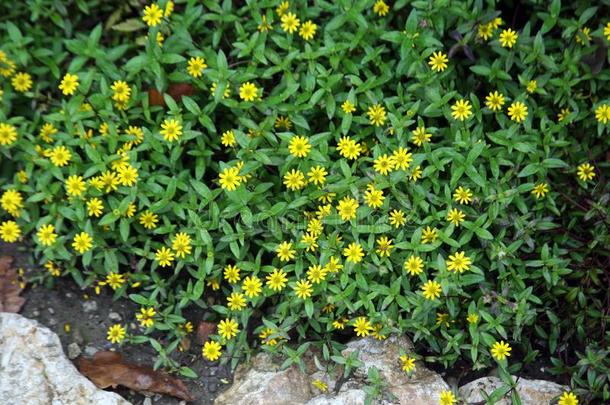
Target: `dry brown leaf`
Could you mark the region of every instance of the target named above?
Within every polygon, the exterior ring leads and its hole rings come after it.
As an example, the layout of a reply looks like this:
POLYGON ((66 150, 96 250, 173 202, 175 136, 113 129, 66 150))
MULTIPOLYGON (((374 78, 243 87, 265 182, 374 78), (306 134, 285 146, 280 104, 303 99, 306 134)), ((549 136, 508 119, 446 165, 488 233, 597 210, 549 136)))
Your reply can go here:
POLYGON ((216 324, 211 322, 202 321, 198 324, 197 331, 197 337, 200 343, 200 344, 204 344, 208 339, 209 335, 214 334, 216 331, 216 324))
POLYGON ((169 395, 188 401, 193 401, 195 399, 182 381, 162 372, 156 371, 151 368, 125 363, 121 354, 109 351, 101 351, 96 353, 92 359, 80 358, 77 361, 77 366, 81 373, 91 380, 94 384, 100 388, 115 387, 120 385, 139 392, 143 391, 169 395))
POLYGON ((19 312, 25 302, 25 298, 19 296, 22 290, 17 271, 11 267, 13 258, 9 256, 2 256, 0 259, 0 312, 19 312))
MULTIPOLYGON (((181 100, 182 96, 190 96, 194 95, 196 91, 195 87, 187 83, 170 84, 167 92, 173 99, 177 101, 181 100)), ((161 106, 165 107, 165 102, 162 93, 155 89, 148 89, 149 100, 149 104, 155 106, 161 106)))

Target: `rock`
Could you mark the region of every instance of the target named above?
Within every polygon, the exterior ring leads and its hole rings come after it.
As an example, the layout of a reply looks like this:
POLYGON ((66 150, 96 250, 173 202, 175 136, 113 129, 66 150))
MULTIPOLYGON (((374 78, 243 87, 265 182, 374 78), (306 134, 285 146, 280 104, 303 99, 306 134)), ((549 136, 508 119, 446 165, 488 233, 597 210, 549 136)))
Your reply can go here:
POLYGON ((63 352, 58 336, 37 322, 12 313, 0 313, 0 404, 57 405, 84 405, 88 404, 129 405, 130 403, 117 394, 99 389, 90 381, 79 373, 63 352))
POLYGON ((234 383, 228 390, 220 394, 213 404, 220 405, 268 405, 283 404, 302 405, 308 402, 312 395, 310 388, 310 383, 307 375, 303 373, 294 365, 284 370, 279 370, 278 366, 273 363, 269 355, 265 353, 260 353, 254 358, 251 366, 239 365, 235 373, 234 383))
POLYGON ((86 346, 84 350, 85 355, 88 357, 92 357, 100 350, 92 346, 86 346))
POLYGON ((120 322, 122 319, 121 315, 116 312, 111 312, 108 314, 108 318, 113 321, 118 322, 120 322))
POLYGON ((67 348, 68 350, 68 357, 71 361, 72 360, 78 357, 82 352, 79 345, 78 344, 73 342, 69 344, 67 348))
MULTIPOLYGON (((530 405, 549 404, 554 399, 560 396, 565 391, 569 388, 555 383, 543 380, 530 380, 514 376, 512 377, 517 380, 517 391, 523 405, 530 405)), ((466 403, 484 401, 484 398, 480 393, 481 389, 489 395, 496 389, 504 385, 498 377, 483 377, 469 383, 459 388, 459 394, 466 403)), ((511 398, 505 398, 496 403, 496 405, 511 405, 511 398)))
POLYGON ((92 300, 87 300, 82 303, 83 310, 85 313, 92 312, 96 311, 98 307, 97 304, 97 302, 92 300))
POLYGON ((151 398, 147 397, 144 400, 142 405, 152 405, 152 401, 151 398))

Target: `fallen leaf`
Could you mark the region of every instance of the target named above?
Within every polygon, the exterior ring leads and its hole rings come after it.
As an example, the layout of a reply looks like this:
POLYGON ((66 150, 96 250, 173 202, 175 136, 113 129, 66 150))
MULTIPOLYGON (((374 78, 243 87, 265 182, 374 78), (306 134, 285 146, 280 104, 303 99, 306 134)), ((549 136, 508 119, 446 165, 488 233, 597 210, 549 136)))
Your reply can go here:
POLYGON ((96 353, 92 359, 81 358, 77 359, 77 366, 80 372, 88 378, 98 387, 102 389, 109 387, 115 388, 116 386, 120 385, 139 392, 143 391, 169 395, 179 398, 186 401, 194 401, 195 399, 181 380, 172 377, 165 373, 160 372, 148 367, 144 367, 124 362, 122 355, 118 353, 109 351, 101 351, 96 353))
POLYGON ((200 344, 204 344, 208 339, 209 335, 214 334, 216 331, 216 324, 211 322, 202 321, 198 324, 197 331, 197 337, 200 343, 200 344))
MULTIPOLYGON (((190 96, 194 95, 196 91, 195 87, 187 83, 180 83, 176 84, 171 84, 168 89, 167 92, 174 100, 179 101, 184 96, 190 96)), ((162 93, 155 89, 148 89, 149 100, 149 104, 153 106, 161 106, 165 107, 165 102, 162 93)))
POLYGON ((0 259, 0 312, 13 312, 17 314, 25 302, 25 298, 19 296, 22 290, 17 271, 11 267, 13 258, 9 256, 2 256, 0 259))

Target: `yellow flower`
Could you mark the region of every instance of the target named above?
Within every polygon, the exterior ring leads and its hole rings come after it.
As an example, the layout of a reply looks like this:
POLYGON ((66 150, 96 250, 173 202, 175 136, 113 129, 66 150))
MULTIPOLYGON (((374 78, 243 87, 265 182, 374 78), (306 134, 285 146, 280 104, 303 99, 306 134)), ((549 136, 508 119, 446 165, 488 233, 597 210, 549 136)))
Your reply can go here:
POLYGON ((261 18, 261 22, 258 26, 258 30, 261 32, 265 32, 269 31, 272 27, 270 23, 267 20, 267 19, 266 15, 262 15, 261 18))
POLYGON ((375 170, 383 175, 386 175, 394 170, 394 163, 393 159, 386 154, 384 154, 375 159, 374 164, 374 168, 375 170))
POLYGON ((431 55, 428 63, 433 71, 440 72, 444 71, 447 67, 447 63, 449 60, 446 54, 443 53, 439 51, 440 52, 435 52, 431 55))
POLYGON ((403 226, 406 222, 405 214, 402 210, 398 210, 394 209, 390 214, 390 218, 389 221, 391 225, 392 225, 396 228, 403 226))
POLYGON ((10 189, 3 193, 0 199, 0 204, 4 210, 14 217, 20 217, 20 209, 24 207, 23 198, 20 192, 16 190, 10 189))
POLYGON ((296 31, 298 27, 300 22, 299 20, 294 13, 290 12, 288 12, 281 16, 281 25, 283 30, 291 34, 295 32, 296 31))
POLYGON ((453 195, 453 197, 455 201, 460 203, 461 204, 466 204, 466 205, 472 202, 472 197, 473 195, 470 189, 461 186, 456 189, 456 190, 453 195))
POLYGON ((66 180, 65 185, 67 194, 71 196, 79 196, 83 194, 86 188, 86 184, 83 180, 82 176, 72 175, 66 180))
POLYGON ((399 147, 399 148, 393 151, 391 158, 392 164, 394 169, 407 170, 412 162, 412 154, 408 150, 408 149, 403 147, 399 147))
POLYGON ((79 85, 78 80, 79 80, 78 76, 73 74, 67 73, 63 78, 59 86, 59 88, 64 95, 73 95, 75 92, 79 85))
POLYGON ((190 75, 195 78, 201 77, 205 68, 207 68, 207 64, 205 63, 205 59, 204 59, 200 57, 191 57, 188 62, 187 70, 189 74, 190 75))
POLYGON ((190 254, 192 249, 190 243, 191 245, 191 239, 189 235, 183 232, 178 232, 175 236, 172 242, 172 248, 175 252, 177 258, 182 258, 186 257, 186 255, 190 254))
POLYGON ((112 99, 117 102, 122 103, 126 103, 130 99, 131 93, 131 89, 126 82, 118 80, 120 81, 114 81, 111 87, 113 94, 112 99))
POLYGON ((26 92, 31 89, 32 85, 32 79, 30 74, 23 72, 21 72, 14 75, 11 82, 16 91, 21 92, 26 92))
POLYGON ((528 110, 526 105, 522 102, 516 101, 511 104, 508 109, 508 114, 511 119, 516 122, 522 122, 526 118, 528 114, 528 110))
POLYGON ((318 186, 323 186, 326 181, 326 177, 328 173, 324 167, 317 165, 319 166, 312 167, 307 174, 309 178, 309 182, 313 183, 318 186))
POLYGON ((125 338, 126 334, 126 330, 123 326, 119 324, 116 324, 111 326, 108 330, 107 335, 107 340, 108 340, 112 343, 118 343, 122 342, 125 338))
POLYGON ((23 184, 27 183, 29 179, 28 176, 27 172, 25 170, 21 170, 16 173, 16 176, 19 182, 23 184))
POLYGON ((386 111, 383 106, 379 104, 374 105, 369 107, 367 111, 370 123, 376 126, 380 126, 384 124, 386 120, 386 111))
POLYGON ((501 361, 505 359, 510 356, 511 348, 509 344, 504 342, 505 341, 501 341, 499 342, 495 342, 492 347, 491 352, 493 358, 499 361, 501 361))
POLYGON ((238 327, 238 323, 233 319, 227 319, 219 321, 221 322, 218 325, 218 334, 225 339, 229 340, 236 336, 239 331, 238 327))
POLYGON ((280 4, 276 9, 276 14, 277 12, 278 16, 283 16, 287 11, 290 6, 288 1, 284 1, 280 3, 280 4))
POLYGON ((414 255, 412 255, 407 259, 409 260, 405 261, 404 266, 406 270, 411 276, 415 276, 421 274, 423 271, 424 263, 422 259, 421 258, 414 255))
POLYGON ((344 247, 343 253, 347 261, 354 263, 359 263, 364 255, 362 247, 359 243, 353 242, 345 248, 344 247))
POLYGON ((239 169, 235 167, 226 167, 222 172, 219 177, 219 183, 223 189, 230 191, 234 191, 241 184, 242 178, 239 174, 239 169))
POLYGON ((571 113, 570 109, 568 108, 562 108, 560 112, 558 114, 558 121, 561 122, 565 120, 571 113))
POLYGON ((164 13, 164 17, 168 17, 173 13, 174 9, 174 2, 171 0, 169 0, 166 4, 165 10, 164 13))
POLYGON ((331 255, 328 262, 325 266, 326 271, 330 273, 336 273, 343 268, 343 266, 336 257, 332 256, 331 255))
POLYGON ((447 262, 447 271, 455 271, 459 273, 469 270, 472 263, 471 259, 469 257, 465 256, 465 252, 461 251, 449 256, 449 260, 447 262))
POLYGON ((442 405, 452 405, 456 403, 457 401, 452 391, 446 390, 445 390, 441 392, 440 396, 440 400, 439 404, 442 405))
POLYGON ((369 321, 364 317, 358 317, 354 322, 354 330, 356 333, 358 337, 363 337, 368 336, 373 329, 369 321))
POLYGON ((230 284, 234 284, 240 280, 240 270, 237 266, 233 265, 227 265, 224 269, 224 277, 230 284))
POLYGON ((441 325, 445 325, 443 326, 448 327, 450 326, 449 318, 449 314, 440 312, 437 312, 436 317, 436 324, 437 326, 441 325))
MULTIPOLYGON (((560 397, 557 405, 578 405, 579 402, 576 395, 571 392, 566 391, 562 393, 561 397, 560 397)), ((610 22, 609 25, 610 27, 610 22)))
MULTIPOLYGON (((224 99, 229 98, 231 94, 231 88, 227 85, 224 90, 222 97, 224 99)), ((216 91, 218 86, 217 82, 213 82, 211 86, 210 87, 210 91, 214 96, 217 92, 216 91)))
POLYGON ((292 124, 289 118, 290 117, 279 116, 275 118, 274 127, 277 128, 282 128, 289 131, 292 126, 292 124))
POLYGON ((158 221, 158 215, 153 213, 149 209, 141 214, 139 220, 140 224, 144 226, 147 229, 152 229, 156 228, 156 225, 158 221))
POLYGON ((307 40, 311 40, 314 36, 316 32, 317 28, 317 25, 310 20, 302 24, 300 30, 299 29, 299 34, 303 39, 307 40))
POLYGON ((70 162, 72 156, 70 151, 64 146, 57 146, 52 149, 49 155, 50 161, 51 159, 52 164, 58 167, 62 167, 66 165, 70 162))
POLYGON ((382 0, 378 0, 374 3, 373 10, 377 15, 384 17, 382 16, 384 16, 388 14, 389 10, 389 6, 382 0))
POLYGON ((245 82, 247 83, 242 84, 239 90, 239 94, 241 99, 245 101, 252 101, 256 99, 258 95, 258 89, 255 84, 254 84, 250 82, 245 82))
POLYGON ((548 184, 544 183, 539 183, 533 188, 532 192, 535 196, 538 199, 542 198, 548 193, 549 189, 548 184))
POLYGON ((402 367, 401 367, 403 371, 408 373, 412 372, 415 368, 415 359, 406 355, 401 355, 399 358, 402 364, 402 367))
POLYGON ((442 290, 440 283, 437 282, 433 280, 430 280, 426 281, 422 286, 423 297, 429 300, 434 300, 439 297, 440 297, 442 290))
POLYGON ((469 314, 468 313, 467 320, 470 325, 471 324, 475 324, 478 322, 479 318, 480 317, 476 314, 473 313, 469 314))
POLYGON ((277 256, 282 262, 287 261, 289 261, 295 257, 296 250, 292 249, 292 243, 284 241, 284 242, 280 243, 276 249, 277 256))
POLYGON ((243 282, 242 288, 245 294, 249 298, 254 298, 260 295, 262 288, 262 283, 258 277, 254 276, 250 276, 245 278, 243 282))
POLYGON ((155 255, 155 259, 159 264, 162 267, 166 267, 171 265, 174 260, 174 253, 169 249, 165 247, 162 247, 156 251, 155 255))
POLYGON ((478 29, 478 36, 484 40, 487 41, 492 36, 494 28, 492 23, 488 23, 486 24, 479 24, 478 29))
POLYGON ((343 318, 341 319, 337 319, 332 322, 332 326, 336 329, 341 330, 345 329, 345 324, 347 321, 347 319, 343 318))
POLYGON ((580 180, 585 181, 585 182, 591 180, 595 177, 596 174, 592 165, 588 163, 584 163, 580 165, 579 164, 577 174, 580 180))
POLYGON ((237 144, 234 133, 232 130, 228 130, 230 131, 226 131, 222 134, 221 141, 222 145, 226 147, 233 147, 237 145, 237 144))
POLYGON ((202 353, 203 357, 210 361, 216 361, 221 357, 222 353, 222 346, 218 343, 214 341, 206 341, 202 349, 202 353))
POLYGON ((585 45, 585 42, 588 43, 591 41, 590 28, 586 27, 582 27, 584 28, 579 28, 579 29, 575 37, 576 42, 581 45, 585 45))
POLYGON ((280 269, 274 269, 273 272, 266 276, 266 281, 267 279, 266 285, 271 289, 275 291, 281 291, 286 285, 288 280, 284 271, 280 269))
POLYGON ((513 30, 509 28, 502 31, 499 38, 502 47, 511 48, 512 48, 517 41, 518 37, 518 34, 513 30))
POLYGON ((486 105, 490 110, 495 111, 499 111, 505 103, 505 99, 503 95, 497 91, 493 91, 495 92, 490 92, 488 96, 486 98, 486 105))
POLYGON ((309 298, 312 294, 313 290, 312 285, 308 280, 303 279, 298 281, 297 281, 294 287, 293 287, 295 294, 298 298, 305 299, 309 298))
POLYGON ((43 246, 49 246, 56 242, 57 235, 55 232, 55 228, 52 224, 47 224, 41 226, 38 231, 37 234, 39 241, 43 246))
POLYGON ((306 248, 307 252, 314 251, 318 248, 317 240, 317 236, 311 233, 307 232, 302 236, 301 243, 306 244, 306 248))
POLYGON ((311 149, 311 145, 306 137, 302 136, 295 136, 291 138, 289 146, 289 152, 295 157, 301 158, 306 157, 309 153, 311 149))
POLYGON ((348 137, 341 137, 338 143, 337 148, 342 157, 344 157, 348 159, 353 160, 357 159, 362 151, 360 144, 348 137))
POLYGON ((426 132, 426 128, 423 126, 421 126, 412 131, 413 137, 413 143, 420 147, 425 143, 430 141, 432 135, 426 132))
POLYGON ((456 226, 456 227, 460 225, 460 223, 464 221, 465 215, 462 211, 456 208, 454 208, 447 213, 447 218, 446 216, 447 221, 448 221, 456 226))
POLYGON ((81 232, 76 234, 73 241, 72 246, 78 253, 82 254, 92 248, 93 244, 92 245, 93 240, 91 236, 86 232, 81 232))
POLYGON ((145 7, 142 19, 149 27, 153 27, 159 24, 163 17, 163 10, 155 3, 152 4, 145 7))
POLYGON ((182 126, 178 120, 172 119, 165 119, 161 126, 162 130, 160 132, 164 139, 169 142, 172 142, 178 139, 182 134, 182 126))
POLYGON ((21 230, 17 224, 17 223, 11 220, 1 222, 0 227, 0 239, 6 242, 11 243, 16 242, 19 238, 21 234, 21 230))
POLYGON ((298 190, 302 188, 306 185, 304 173, 297 169, 293 169, 284 175, 284 183, 288 189, 294 191, 298 190))
POLYGON ((367 205, 372 208, 380 208, 383 204, 385 197, 382 190, 376 189, 374 185, 370 184, 367 186, 367 190, 364 195, 364 200, 367 205))
POLYGON ((355 105, 350 101, 349 100, 345 100, 342 104, 341 107, 344 112, 344 113, 349 114, 353 113, 356 109, 355 105))
POLYGON ((117 180, 119 184, 130 187, 136 184, 138 177, 138 173, 137 169, 132 166, 127 164, 120 166, 117 170, 117 180))
POLYGON ((531 94, 537 89, 537 81, 535 80, 530 80, 527 85, 526 87, 526 91, 531 94))
POLYGON ((357 210, 359 206, 358 201, 348 196, 346 196, 338 203, 337 210, 342 220, 349 221, 355 218, 357 214, 357 210))
POLYGON ((385 236, 381 236, 381 237, 377 239, 376 244, 377 242, 377 248, 376 250, 377 254, 381 257, 389 257, 393 248, 394 248, 394 245, 392 244, 393 240, 388 238, 385 236))
POLYGON ((598 122, 605 124, 607 124, 610 119, 610 108, 607 104, 603 104, 599 106, 598 106, 595 111, 595 116, 598 122))
POLYGON ((312 382, 312 385, 318 389, 322 392, 327 392, 328 390, 328 385, 324 382, 318 379, 317 379, 312 382))
POLYGON ((16 129, 13 125, 4 123, 0 123, 0 145, 9 145, 13 143, 17 138, 17 133, 16 129))
POLYGON ((451 108, 452 112, 452 117, 457 120, 464 121, 472 116, 472 107, 470 101, 461 99, 456 102, 451 108))
POLYGON ((234 292, 227 298, 227 305, 231 311, 239 311, 246 307, 246 301, 244 295, 240 293, 234 292))
POLYGON ((105 283, 103 283, 108 285, 114 290, 121 288, 126 281, 126 279, 125 275, 111 272, 111 273, 106 276, 105 283))
POLYGON ((154 323, 154 317, 156 313, 155 309, 151 307, 149 308, 144 308, 142 307, 139 314, 136 314, 136 318, 140 323, 141 326, 146 328, 151 327, 154 323))
POLYGON ((431 226, 427 226, 423 231, 421 239, 422 244, 423 243, 433 243, 438 237, 438 231, 434 228, 429 227, 431 226))
POLYGON ((103 210, 103 202, 98 198, 95 197, 90 199, 87 203, 87 207, 88 215, 98 217, 102 214, 103 210))
POLYGON ((308 267, 307 274, 307 279, 313 283, 314 284, 318 284, 322 281, 324 281, 327 274, 327 273, 326 269, 321 266, 317 264, 316 265, 312 265, 308 267))

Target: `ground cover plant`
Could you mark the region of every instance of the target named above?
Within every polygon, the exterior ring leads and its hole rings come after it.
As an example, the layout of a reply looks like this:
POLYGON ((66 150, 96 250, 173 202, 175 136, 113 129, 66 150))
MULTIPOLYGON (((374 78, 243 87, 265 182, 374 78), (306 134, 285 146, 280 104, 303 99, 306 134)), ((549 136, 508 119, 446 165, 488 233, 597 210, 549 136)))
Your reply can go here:
MULTIPOLYGON (((587 2, 491 1, 197 1, 121 2, 32 0, 0 7, 3 12, 0 60, 1 89, 0 128, 0 238, 6 242, 30 242, 38 262, 48 271, 30 276, 30 281, 52 283, 54 277, 72 277, 81 287, 110 290, 141 305, 138 333, 116 323, 107 333, 113 344, 151 344, 160 353, 157 364, 191 377, 195 374, 170 356, 194 327, 184 312, 193 307, 208 310, 218 329, 201 348, 205 359, 238 363, 258 349, 283 354, 286 364, 299 363, 305 350, 316 346, 323 358, 349 372, 354 359, 341 357, 342 344, 352 336, 407 334, 417 347, 397 360, 409 374, 419 361, 449 369, 462 366, 474 371, 497 368, 509 392, 515 375, 539 363, 573 389, 561 397, 560 404, 609 400, 608 286, 610 282, 608 156, 610 111, 608 52, 610 25, 608 4, 587 2)), ((455 403, 455 393, 446 392, 442 403, 455 403)))

